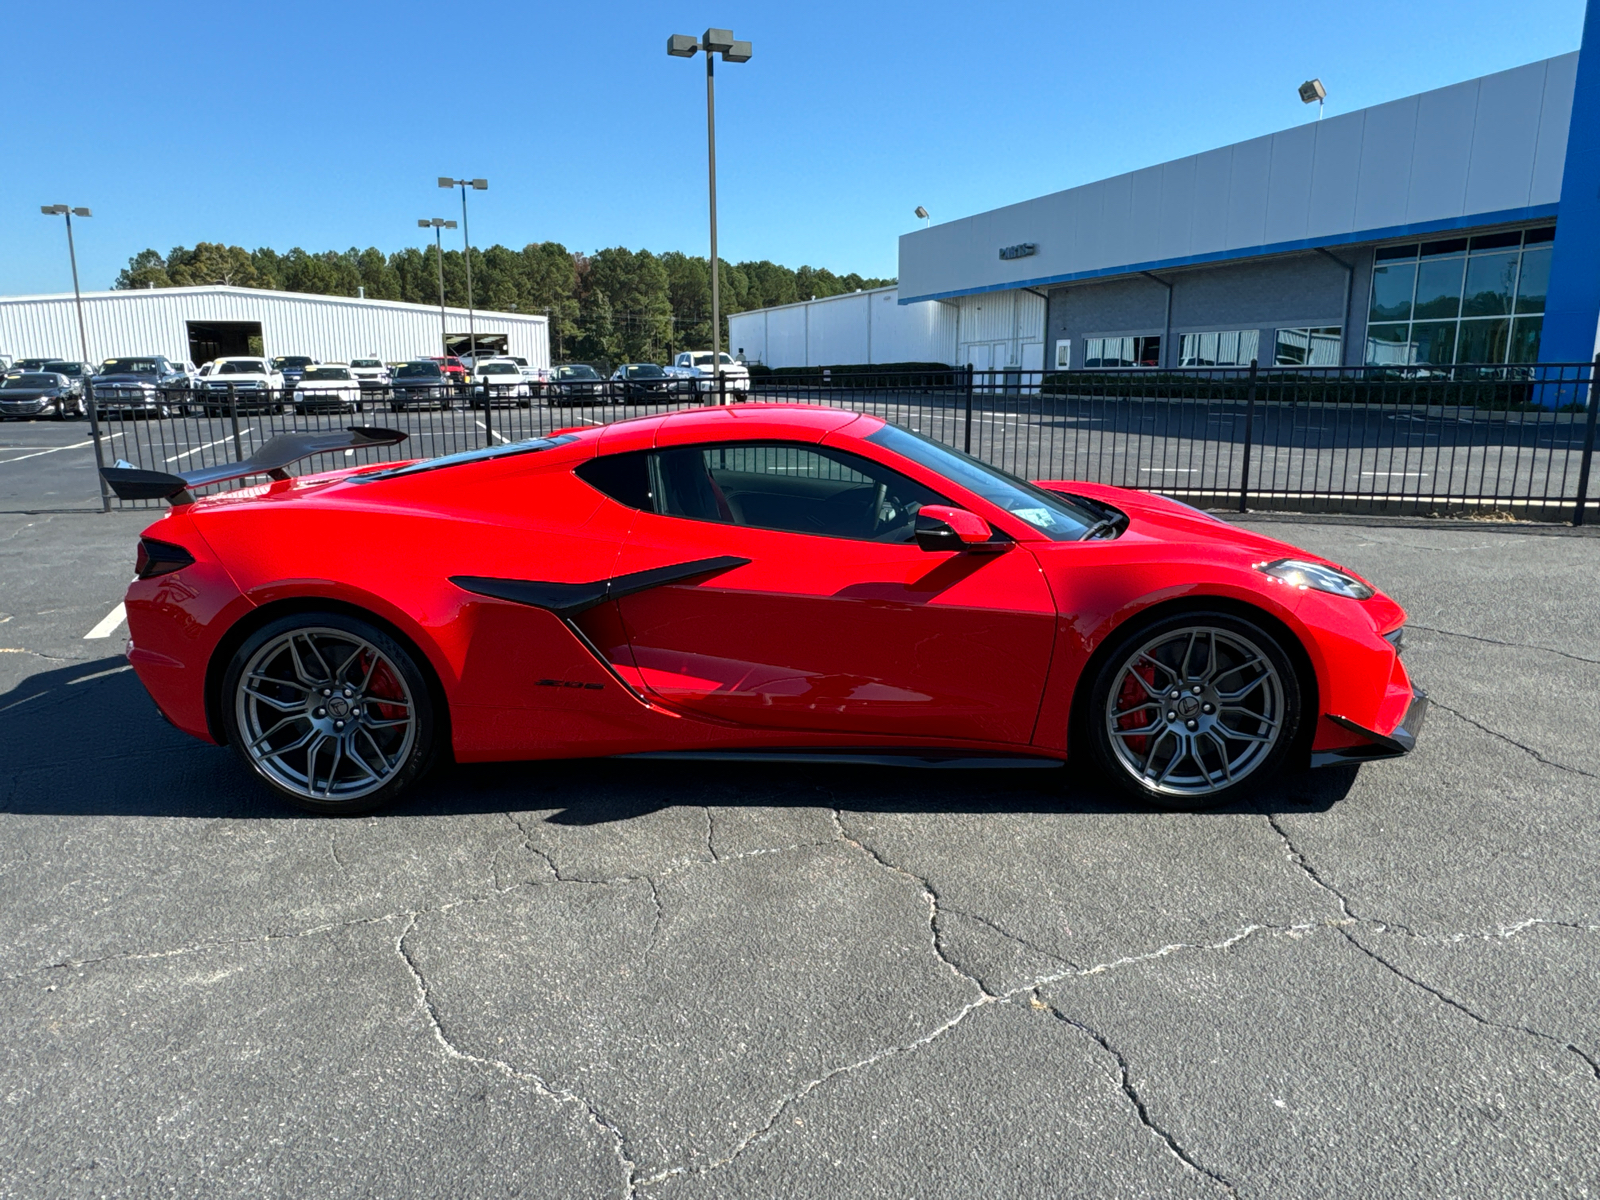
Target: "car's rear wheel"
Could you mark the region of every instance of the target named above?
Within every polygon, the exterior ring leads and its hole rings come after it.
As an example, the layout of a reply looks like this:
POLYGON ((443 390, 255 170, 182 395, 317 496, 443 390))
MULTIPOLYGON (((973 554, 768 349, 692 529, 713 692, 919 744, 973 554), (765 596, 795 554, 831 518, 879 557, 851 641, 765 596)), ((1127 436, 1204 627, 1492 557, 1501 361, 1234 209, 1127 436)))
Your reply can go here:
POLYGON ((1301 716, 1301 690, 1295 668, 1276 638, 1256 623, 1224 612, 1194 612, 1176 615, 1136 629, 1118 639, 1108 652, 1092 683, 1082 731, 1102 773, 1120 791, 1159 807, 1178 810, 1201 810, 1232 803, 1256 791, 1279 773, 1297 740, 1301 716))
POLYGON ((246 640, 232 658, 224 680, 223 705, 229 740, 244 760, 279 795, 303 810, 336 815, 368 812, 394 800, 427 770, 434 757, 438 726, 425 676, 414 655, 389 635, 362 620, 339 613, 301 613, 274 620, 246 640))

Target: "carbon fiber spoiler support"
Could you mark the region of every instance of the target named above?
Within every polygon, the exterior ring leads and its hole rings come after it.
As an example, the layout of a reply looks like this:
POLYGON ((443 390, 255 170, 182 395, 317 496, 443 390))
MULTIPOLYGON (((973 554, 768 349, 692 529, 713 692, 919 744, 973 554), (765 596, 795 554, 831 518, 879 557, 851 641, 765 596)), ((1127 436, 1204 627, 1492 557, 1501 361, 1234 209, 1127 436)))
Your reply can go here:
POLYGON ((122 500, 164 499, 176 505, 193 501, 191 489, 262 474, 278 480, 290 478, 285 468, 302 459, 324 453, 396 445, 408 439, 406 432, 376 427, 355 426, 341 431, 322 433, 289 432, 270 439, 245 460, 178 473, 169 473, 138 468, 120 459, 115 466, 101 468, 100 473, 115 494, 122 500))

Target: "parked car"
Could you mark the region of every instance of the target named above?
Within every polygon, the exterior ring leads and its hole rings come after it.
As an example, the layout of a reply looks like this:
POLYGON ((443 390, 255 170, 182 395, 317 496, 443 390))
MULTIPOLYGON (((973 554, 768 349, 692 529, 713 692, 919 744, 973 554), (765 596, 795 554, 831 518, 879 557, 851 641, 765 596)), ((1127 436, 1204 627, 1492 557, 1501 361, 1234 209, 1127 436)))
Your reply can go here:
POLYGON ((591 366, 584 364, 559 365, 552 370, 550 383, 546 391, 547 403, 552 405, 585 402, 590 403, 603 402, 608 388, 606 380, 591 366))
POLYGON ((446 410, 453 406, 453 388, 438 359, 424 359, 401 364, 393 373, 391 384, 391 410, 398 411, 414 406, 437 406, 446 410))
POLYGON ((188 395, 188 378, 178 366, 163 356, 155 355, 107 359, 90 380, 97 415, 116 413, 170 416, 174 410, 186 410, 188 395))
POLYGON ((630 402, 665 401, 677 396, 694 394, 695 386, 692 379, 668 374, 667 370, 656 364, 646 363, 633 363, 620 365, 611 376, 614 397, 630 402))
POLYGON ((323 363, 307 367, 292 395, 294 408, 297 413, 317 411, 363 411, 363 386, 348 365, 323 363))
POLYGON ((470 382, 470 375, 461 358, 453 357, 428 356, 428 360, 440 365, 446 381, 454 385, 460 385, 470 382))
POLYGON ((1336 764, 1347 772, 1413 750, 1429 707, 1401 656, 1405 610, 1370 584, 1333 563, 1158 495, 1080 482, 1029 483, 873 415, 801 404, 677 411, 383 468, 352 463, 307 488, 281 483, 195 499, 196 488, 277 473, 310 456, 400 442, 401 432, 366 428, 274 438, 245 461, 177 471, 104 467, 100 475, 122 499, 168 499, 173 510, 145 530, 124 604, 131 641, 127 659, 167 720, 194 738, 232 745, 242 768, 292 804, 329 815, 364 812, 397 799, 437 761, 486 762, 620 754, 772 761, 1035 766, 1070 761, 1070 787, 1091 772, 1139 808, 1204 809, 1248 800, 1281 805, 1280 773, 1336 764))
POLYGON ((15 375, 25 373, 37 373, 45 370, 45 364, 53 360, 46 358, 23 358, 14 361, 5 368, 5 375, 15 375))
POLYGON ((283 386, 286 391, 291 391, 296 387, 307 368, 318 364, 320 360, 307 356, 280 356, 272 359, 271 365, 273 370, 283 377, 283 386))
POLYGON ((236 412, 241 415, 283 411, 285 396, 283 376, 272 368, 264 358, 240 356, 213 359, 213 372, 205 378, 201 394, 205 413, 209 416, 225 416, 236 412))
MULTIPOLYGON (((711 351, 686 351, 675 355, 674 366, 680 370, 691 371, 697 382, 697 390, 701 396, 716 391, 718 369, 713 366, 713 356, 711 351)), ((724 380, 723 389, 728 392, 748 392, 750 388, 750 375, 747 367, 723 351, 719 357, 721 374, 724 380)))
POLYGON ((507 358, 494 359, 484 359, 476 369, 471 402, 472 407, 479 408, 492 404, 501 404, 529 406, 531 389, 516 363, 507 358))
POLYGON ((86 411, 81 390, 65 375, 53 372, 25 372, 17 374, 8 374, 0 383, 0 418, 50 416, 63 421, 70 416, 83 416, 86 411))
POLYGON ((73 386, 74 393, 78 399, 78 407, 80 415, 86 414, 85 388, 93 374, 92 366, 78 361, 60 360, 50 360, 45 363, 42 370, 47 373, 59 374, 67 377, 73 386))
POLYGON ((363 393, 372 392, 380 397, 388 391, 391 377, 390 369, 381 359, 373 357, 351 359, 349 368, 353 376, 360 382, 363 393))
POLYGON ((551 370, 547 367, 538 367, 530 365, 525 358, 514 356, 506 356, 513 362, 517 364, 520 372, 528 383, 530 390, 530 396, 538 397, 543 396, 551 377, 551 370))

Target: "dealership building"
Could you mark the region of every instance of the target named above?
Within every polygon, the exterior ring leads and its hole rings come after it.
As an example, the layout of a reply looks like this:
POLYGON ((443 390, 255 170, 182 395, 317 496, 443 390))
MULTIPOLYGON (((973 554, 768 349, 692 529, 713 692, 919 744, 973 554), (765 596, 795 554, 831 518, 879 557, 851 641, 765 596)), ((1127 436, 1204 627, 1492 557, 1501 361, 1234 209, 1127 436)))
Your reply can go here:
POLYGON ((912 232, 899 238, 899 287, 734 316, 731 345, 772 366, 916 360, 1023 369, 1272 365, 1371 365, 1581 361, 1595 355, 1600 311, 1600 56, 1595 18, 1587 23, 1583 50, 1356 111, 912 232), (870 338, 890 307, 903 310, 894 337, 870 338))
MULTIPOLYGON (((396 361, 437 354, 447 341, 453 353, 467 353, 469 334, 475 332, 480 351, 518 356, 537 366, 549 366, 548 324, 546 316, 477 311, 369 299, 305 294, 218 285, 84 293, 82 298, 85 333, 91 362, 122 356, 156 355, 197 364, 227 355, 307 355, 323 361, 346 362, 361 356, 396 361)), ((26 357, 80 358, 80 340, 72 293, 0 298, 0 352, 13 360, 26 357)))

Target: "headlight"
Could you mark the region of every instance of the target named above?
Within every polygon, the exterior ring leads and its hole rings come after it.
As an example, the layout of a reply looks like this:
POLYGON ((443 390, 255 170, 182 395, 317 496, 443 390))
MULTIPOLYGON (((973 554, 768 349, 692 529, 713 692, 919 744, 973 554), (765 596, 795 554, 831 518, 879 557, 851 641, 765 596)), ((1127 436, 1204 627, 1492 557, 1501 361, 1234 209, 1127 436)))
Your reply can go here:
POLYGON ((1294 587, 1315 590, 1356 600, 1366 600, 1375 594, 1372 588, 1350 575, 1331 567, 1295 559, 1281 559, 1273 561, 1255 564, 1256 569, 1273 578, 1294 587))

